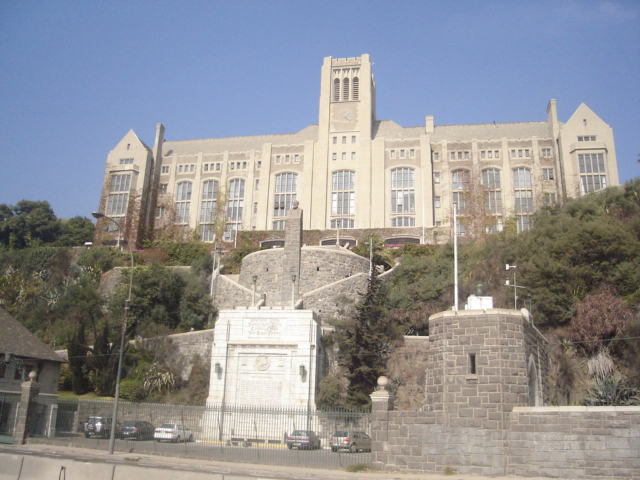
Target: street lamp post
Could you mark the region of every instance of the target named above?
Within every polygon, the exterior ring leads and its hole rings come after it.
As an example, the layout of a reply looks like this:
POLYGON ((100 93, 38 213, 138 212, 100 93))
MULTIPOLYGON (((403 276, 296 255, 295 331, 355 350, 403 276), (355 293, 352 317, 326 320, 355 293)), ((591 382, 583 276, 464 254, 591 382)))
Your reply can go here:
MULTIPOLYGON (((125 302, 121 332, 120 347, 118 360, 117 375, 115 389, 115 395, 113 407, 109 443, 109 454, 113 454, 114 450, 118 408, 120 389, 120 383, 122 368, 126 330, 127 326, 129 307, 132 294, 133 272, 134 265, 133 254, 131 250, 129 242, 127 242, 127 248, 129 252, 131 265, 130 268, 128 292, 128 296, 125 302)), ((92 216, 97 219, 103 218, 113 223, 117 227, 119 238, 121 234, 120 224, 112 218, 100 212, 92 212, 92 216)))
POLYGON ((505 285, 514 288, 514 309, 517 309, 517 304, 518 296, 517 292, 518 288, 524 289, 528 288, 517 284, 516 275, 516 271, 517 265, 506 264, 505 267, 506 271, 513 269, 513 285, 511 285, 509 280, 505 280, 505 285))

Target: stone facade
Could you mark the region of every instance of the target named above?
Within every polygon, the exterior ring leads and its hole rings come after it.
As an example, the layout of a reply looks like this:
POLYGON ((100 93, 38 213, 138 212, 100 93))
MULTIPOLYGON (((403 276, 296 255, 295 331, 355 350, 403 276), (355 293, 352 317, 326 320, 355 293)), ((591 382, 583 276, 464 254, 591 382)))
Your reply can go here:
POLYGON ((193 366, 194 357, 199 356, 203 362, 208 362, 211 355, 211 351, 214 335, 214 329, 203 330, 176 334, 142 340, 145 347, 158 348, 162 348, 161 344, 165 343, 169 343, 167 364, 172 365, 183 381, 188 380, 193 366))
POLYGON ((640 478, 640 407, 543 407, 546 391, 545 379, 548 369, 546 341, 533 324, 528 311, 491 309, 441 312, 430 317, 425 403, 421 409, 413 411, 394 411, 389 393, 381 389, 372 394, 372 428, 374 465, 380 469, 418 471, 437 473, 456 472, 462 474, 544 476, 567 478, 640 478))
POLYGON ((508 474, 524 476, 546 476, 566 478, 591 478, 595 479, 618 478, 640 479, 640 407, 515 407, 511 413, 508 435, 508 474))
MULTIPOLYGON (((403 127, 391 120, 376 119, 376 89, 370 55, 366 54, 357 57, 324 59, 321 70, 318 122, 295 133, 193 140, 164 141, 164 126, 158 123, 153 147, 148 147, 133 131, 129 131, 107 156, 99 210, 121 222, 124 240, 139 243, 144 236, 171 226, 197 231, 203 241, 214 241, 214 203, 225 198, 228 204, 224 241, 233 242, 236 231, 258 231, 281 230, 286 213, 297 200, 306 213, 303 229, 323 231, 321 237, 332 238, 338 228, 344 237, 357 237, 357 230, 376 229, 390 243, 434 242, 433 229, 450 225, 454 200, 461 209, 480 187, 488 197, 487 228, 500 229, 508 217, 515 216, 519 230, 530 229, 532 212, 544 205, 553 204, 619 183, 613 130, 586 105, 581 103, 565 123, 558 120, 556 99, 548 102, 546 120, 468 125, 438 125, 430 114, 421 126, 403 127)), ((116 242, 119 236, 107 220, 99 220, 95 241, 116 242)), ((470 224, 475 214, 473 208, 461 212, 461 225, 470 224)))

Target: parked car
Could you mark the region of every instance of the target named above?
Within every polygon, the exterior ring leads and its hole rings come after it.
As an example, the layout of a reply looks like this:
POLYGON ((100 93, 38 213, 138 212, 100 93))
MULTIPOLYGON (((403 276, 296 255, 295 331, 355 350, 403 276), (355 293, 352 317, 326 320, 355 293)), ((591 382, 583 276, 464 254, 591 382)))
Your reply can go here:
POLYGON ((185 425, 170 423, 160 425, 162 426, 155 428, 153 436, 156 441, 185 442, 193 441, 193 433, 184 426, 185 425))
POLYGON ((295 430, 287 437, 286 442, 289 449, 295 448, 302 449, 319 449, 321 444, 320 439, 314 431, 310 430, 295 430))
POLYGON ((331 449, 334 453, 341 449, 349 450, 352 454, 361 451, 371 451, 371 439, 365 432, 359 431, 336 431, 330 436, 331 449))
POLYGON ((126 439, 145 440, 154 438, 154 426, 150 423, 146 421, 123 421, 118 427, 116 431, 116 436, 119 438, 126 439))
POLYGON ((111 426, 112 420, 110 417, 94 416, 89 416, 85 423, 84 430, 84 434, 86 438, 95 437, 99 437, 106 438, 110 436, 111 426))

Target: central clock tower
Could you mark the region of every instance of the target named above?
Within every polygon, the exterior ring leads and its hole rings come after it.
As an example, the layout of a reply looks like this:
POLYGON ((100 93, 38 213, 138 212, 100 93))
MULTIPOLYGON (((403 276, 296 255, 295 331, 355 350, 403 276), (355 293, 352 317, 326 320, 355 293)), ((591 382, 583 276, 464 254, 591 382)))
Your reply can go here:
POLYGON ((319 110, 317 155, 314 155, 313 176, 312 211, 310 216, 311 222, 310 228, 319 229, 328 229, 337 227, 335 207, 332 210, 332 174, 337 171, 345 171, 354 172, 354 189, 357 193, 352 212, 343 216, 349 223, 347 228, 359 228, 369 224, 369 212, 365 207, 371 181, 371 150, 372 132, 375 119, 375 86, 369 53, 357 57, 337 58, 325 57, 321 72, 321 86, 319 110))

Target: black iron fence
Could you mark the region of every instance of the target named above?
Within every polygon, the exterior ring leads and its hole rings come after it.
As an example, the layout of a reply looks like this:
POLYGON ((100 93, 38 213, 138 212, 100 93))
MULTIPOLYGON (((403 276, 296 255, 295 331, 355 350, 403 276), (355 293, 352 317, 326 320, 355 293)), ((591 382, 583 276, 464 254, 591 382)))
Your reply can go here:
MULTIPOLYGON (((370 430, 370 415, 368 410, 357 411, 345 410, 321 411, 298 407, 272 407, 237 405, 216 405, 205 407, 178 405, 119 402, 116 433, 116 450, 170 456, 185 456, 227 461, 333 468, 343 468, 351 464, 368 464, 370 460, 370 445, 368 437, 370 430), (341 432, 339 448, 332 441, 334 432, 341 432)), ((108 449, 113 403, 108 401, 66 401, 60 400, 58 404, 55 437, 31 440, 91 448, 108 449)))
POLYGON ((17 419, 18 408, 20 401, 20 394, 4 393, 0 393, 0 443, 13 443, 13 435, 17 419))

